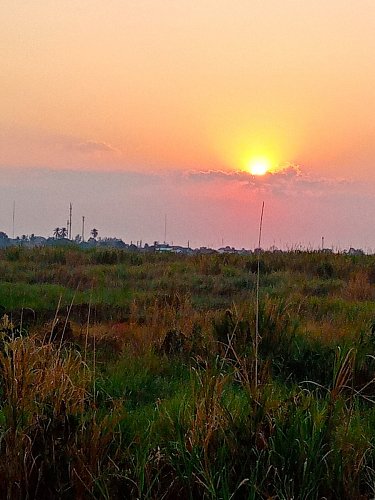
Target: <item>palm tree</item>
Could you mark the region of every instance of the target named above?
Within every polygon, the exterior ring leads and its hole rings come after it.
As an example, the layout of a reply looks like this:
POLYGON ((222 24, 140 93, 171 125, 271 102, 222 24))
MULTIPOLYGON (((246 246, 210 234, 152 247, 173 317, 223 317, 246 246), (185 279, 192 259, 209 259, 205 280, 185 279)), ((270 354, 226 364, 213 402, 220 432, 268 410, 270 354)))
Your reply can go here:
POLYGON ((53 232, 53 235, 56 239, 60 237, 60 228, 58 227, 56 227, 53 232))
POLYGON ((68 234, 68 232, 67 228, 64 227, 60 229, 60 237, 62 238, 66 238, 68 234))
POLYGON ((91 230, 91 234, 94 239, 96 239, 96 238, 98 235, 98 230, 94 228, 94 229, 91 230))

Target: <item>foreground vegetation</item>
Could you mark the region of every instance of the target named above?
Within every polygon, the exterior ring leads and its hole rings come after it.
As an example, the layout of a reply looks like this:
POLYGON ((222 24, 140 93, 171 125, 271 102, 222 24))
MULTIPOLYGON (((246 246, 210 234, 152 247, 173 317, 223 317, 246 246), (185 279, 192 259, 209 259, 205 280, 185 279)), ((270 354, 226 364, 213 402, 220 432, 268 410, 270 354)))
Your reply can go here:
POLYGON ((260 255, 261 287, 259 311, 259 350, 255 339, 257 256, 220 255, 182 256, 129 253, 109 250, 37 249, 8 248, 0 253, 0 470, 0 498, 167 498, 263 499, 373 498, 375 494, 375 357, 375 257, 313 253, 265 253, 260 255))

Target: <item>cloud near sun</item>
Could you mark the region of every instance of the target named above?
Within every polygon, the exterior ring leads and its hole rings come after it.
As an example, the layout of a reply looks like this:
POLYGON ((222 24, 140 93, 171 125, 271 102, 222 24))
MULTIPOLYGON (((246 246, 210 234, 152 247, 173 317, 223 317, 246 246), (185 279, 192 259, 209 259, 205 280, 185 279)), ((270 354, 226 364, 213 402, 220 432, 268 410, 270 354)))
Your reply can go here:
POLYGON ((186 175, 187 178, 196 182, 204 182, 211 183, 215 182, 228 183, 236 182, 244 188, 250 189, 255 191, 270 192, 276 195, 285 196, 295 196, 304 195, 317 197, 323 196, 332 191, 345 191, 347 186, 353 184, 345 179, 332 179, 321 177, 316 177, 306 173, 297 165, 288 164, 273 172, 268 172, 261 176, 254 175, 249 172, 240 170, 234 171, 211 170, 203 171, 189 171, 186 175))

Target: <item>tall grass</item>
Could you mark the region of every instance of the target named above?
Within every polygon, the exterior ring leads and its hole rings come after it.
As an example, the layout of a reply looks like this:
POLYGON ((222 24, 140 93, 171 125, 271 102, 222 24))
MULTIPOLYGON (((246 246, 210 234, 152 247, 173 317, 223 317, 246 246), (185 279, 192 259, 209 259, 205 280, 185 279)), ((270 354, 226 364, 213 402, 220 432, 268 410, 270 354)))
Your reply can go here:
POLYGON ((0 253, 0 266, 15 271, 14 280, 3 286, 3 312, 13 313, 0 321, 0 498, 81 498, 210 499, 373 498, 375 489, 374 439, 375 417, 374 304, 369 300, 373 291, 372 258, 352 259, 345 256, 293 253, 289 255, 265 253, 257 256, 202 256, 189 259, 177 256, 130 256, 121 252, 105 253, 43 250, 43 255, 23 249, 17 254, 0 253), (36 281, 54 264, 61 274, 78 257, 75 279, 82 276, 82 286, 69 288, 57 280, 53 289, 36 281), (20 321, 21 309, 34 305, 36 320, 20 321), (49 309, 48 319, 66 329, 64 335, 38 314, 49 309), (258 264, 263 282, 256 302, 256 276, 258 264), (46 290, 45 298, 35 298, 35 290, 46 290))
POLYGON ((100 417, 92 406, 93 397, 90 388, 92 384, 91 372, 86 369, 78 352, 71 350, 63 351, 51 343, 41 343, 38 337, 20 337, 12 339, 5 334, 3 324, 3 334, 0 358, 1 402, 0 445, 0 490, 2 498, 78 498, 99 493, 103 478, 111 474, 113 466, 107 452, 114 447, 116 431, 116 411, 109 411, 105 417, 100 417))

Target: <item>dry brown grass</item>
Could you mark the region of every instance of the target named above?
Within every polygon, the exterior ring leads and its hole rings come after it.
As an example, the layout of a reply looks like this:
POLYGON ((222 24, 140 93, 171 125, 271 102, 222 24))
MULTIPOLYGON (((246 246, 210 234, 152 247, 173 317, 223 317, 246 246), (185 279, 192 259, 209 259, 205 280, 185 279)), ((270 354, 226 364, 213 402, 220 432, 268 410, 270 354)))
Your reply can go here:
POLYGON ((40 344, 36 337, 24 338, 20 337, 6 344, 3 352, 0 353, 0 361, 2 381, 5 401, 4 411, 10 428, 17 429, 19 424, 32 425, 41 406, 49 405, 53 415, 58 415, 63 410, 71 414, 82 411, 87 394, 87 388, 90 381, 89 372, 84 370, 81 358, 78 354, 71 351, 66 353, 64 357, 60 356, 53 344, 40 344))
POLYGON ((117 419, 113 416, 119 413, 111 410, 105 420, 98 418, 93 403, 93 398, 90 388, 92 381, 92 371, 85 366, 79 353, 73 350, 61 350, 52 343, 42 343, 37 335, 30 337, 20 337, 13 340, 4 338, 0 355, 0 378, 2 389, 2 413, 0 451, 0 497, 12 499, 25 498, 54 498, 63 496, 63 492, 71 491, 71 497, 82 498, 89 493, 93 493, 108 465, 107 451, 113 440, 117 419))
POLYGON ((212 320, 214 316, 213 312, 201 313, 193 308, 191 302, 190 297, 186 295, 174 294, 158 298, 148 305, 141 305, 134 301, 131 308, 130 320, 128 324, 117 324, 112 326, 112 331, 122 335, 125 348, 137 354, 143 354, 156 347, 158 349, 163 343, 166 337, 169 332, 176 332, 187 339, 187 345, 191 347, 194 336, 198 328, 205 339, 211 338, 212 320))
POLYGON ((368 273, 363 270, 358 270, 360 271, 353 272, 349 280, 344 292, 344 296, 349 300, 360 300, 358 301, 372 300, 374 299, 375 293, 374 286, 370 284, 368 273))
POLYGON ((342 341, 346 341, 354 336, 353 329, 350 325, 346 324, 337 324, 327 320, 321 321, 314 321, 311 319, 304 323, 303 333, 306 337, 310 339, 317 340, 323 344, 328 345, 342 341))
POLYGON ((186 437, 187 441, 187 450, 197 446, 203 448, 205 460, 208 462, 209 454, 213 449, 215 445, 215 435, 220 431, 224 431, 228 423, 228 415, 221 402, 224 388, 228 381, 228 377, 222 375, 218 376, 208 370, 199 375, 199 384, 193 399, 195 403, 194 414, 191 426, 186 437))

